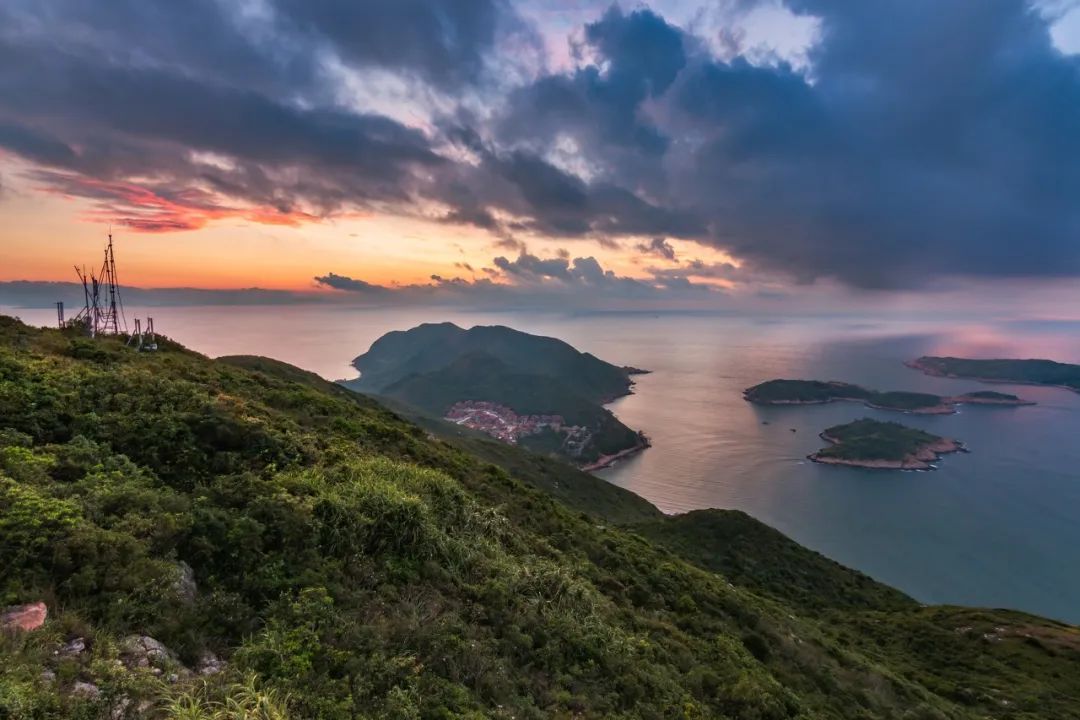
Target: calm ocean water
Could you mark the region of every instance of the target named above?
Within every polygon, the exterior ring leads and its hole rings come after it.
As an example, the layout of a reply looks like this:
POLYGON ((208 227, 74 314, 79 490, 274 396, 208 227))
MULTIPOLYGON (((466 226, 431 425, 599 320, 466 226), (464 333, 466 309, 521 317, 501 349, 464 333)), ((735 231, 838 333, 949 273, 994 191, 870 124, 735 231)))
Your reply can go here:
MULTIPOLYGON (((624 422, 651 435, 653 448, 602 473, 606 479, 640 494, 669 513, 707 507, 739 508, 774 526, 805 545, 900 588, 924 602, 1016 608, 1080 623, 1080 395, 1059 389, 1020 387, 1013 391, 1040 404, 1032 407, 1006 408, 969 407, 952 416, 903 416, 846 404, 782 408, 755 408, 741 399, 743 388, 773 377, 844 380, 880 389, 924 390, 949 395, 984 387, 976 382, 931 378, 904 367, 901 361, 927 353, 979 357, 1041 357, 1080 362, 1080 325, 1072 323, 965 324, 835 319, 751 319, 700 315, 471 313, 438 309, 371 310, 318 306, 248 308, 155 308, 152 312, 159 330, 207 355, 260 354, 284 360, 336 380, 354 375, 348 363, 384 332, 447 319, 462 325, 499 324, 558 337, 611 362, 652 369, 652 374, 639 377, 636 392, 610 406, 624 422), (972 453, 947 456, 933 473, 899 473, 819 466, 803 459, 822 444, 817 435, 824 427, 865 416, 894 419, 963 441, 972 453)), ((54 321, 51 310, 1 310, 40 325, 54 321)))

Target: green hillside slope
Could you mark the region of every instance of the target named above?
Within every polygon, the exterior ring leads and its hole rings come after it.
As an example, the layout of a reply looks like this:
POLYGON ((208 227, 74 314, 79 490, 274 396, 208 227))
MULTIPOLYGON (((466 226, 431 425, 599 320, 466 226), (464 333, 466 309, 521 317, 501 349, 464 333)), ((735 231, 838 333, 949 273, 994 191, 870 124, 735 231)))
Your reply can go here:
MULTIPOLYGON (((0 633, 0 718, 742 718, 1075 718, 1080 665, 1076 629, 1016 613, 940 608, 837 607, 826 598, 819 609, 750 581, 775 576, 767 567, 732 582, 639 535, 558 501, 509 472, 437 439, 370 400, 317 380, 307 373, 251 357, 216 362, 163 341, 159 353, 138 354, 109 339, 90 341, 0 318, 0 605, 45 602, 49 620, 37 631, 0 633)), ((831 581, 828 569, 820 580, 802 578, 804 594, 831 581)))
POLYGON ((591 474, 580 470, 567 462, 554 457, 530 451, 492 439, 484 433, 429 416, 391 398, 380 397, 380 402, 438 438, 478 459, 498 465, 517 479, 554 497, 569 508, 588 513, 606 521, 624 524, 660 518, 664 515, 653 505, 642 497, 591 474))
POLYGON ((739 511, 725 510, 700 510, 635 525, 634 530, 705 569, 721 573, 734 584, 768 595, 780 601, 815 610, 827 608, 892 610, 913 608, 916 602, 896 590, 801 546, 777 531, 739 511))
POLYGON ((421 325, 409 330, 388 333, 377 340, 366 353, 356 358, 353 364, 361 373, 361 377, 352 383, 355 389, 366 392, 382 392, 390 385, 410 375, 427 373, 445 367, 463 356, 482 354, 497 359, 517 373, 525 375, 541 375, 558 379, 573 392, 595 403, 606 402, 627 392, 631 384, 628 372, 624 369, 577 350, 561 340, 533 335, 502 326, 478 326, 465 330, 451 323, 421 325))

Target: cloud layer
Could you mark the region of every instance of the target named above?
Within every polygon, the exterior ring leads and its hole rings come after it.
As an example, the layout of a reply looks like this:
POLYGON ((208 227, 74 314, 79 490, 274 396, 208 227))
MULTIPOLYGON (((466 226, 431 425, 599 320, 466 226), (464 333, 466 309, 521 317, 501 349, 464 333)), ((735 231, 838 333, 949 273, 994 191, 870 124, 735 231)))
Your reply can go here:
MULTIPOLYGON (((743 261, 745 273, 782 273, 807 283, 824 277, 867 288, 913 287, 937 277, 1076 276, 1080 267, 1080 59, 1054 48, 1046 18, 1024 0, 911 0, 877 3, 830 0, 784 0, 786 13, 815 18, 819 36, 799 68, 731 45, 676 25, 664 16, 662 3, 629 11, 613 4, 572 34, 571 64, 548 62, 539 39, 551 29, 529 24, 527 7, 502 0, 371 0, 363 2, 117 0, 106 4, 64 0, 12 0, 0 6, 0 148, 32 164, 31 181, 45 191, 91 200, 93 217, 114 219, 147 233, 189 230, 226 218, 295 225, 359 211, 403 214, 480 228, 510 247, 537 236, 615 243, 658 262, 677 263, 669 237, 716 247, 743 261)), ((561 282, 580 291, 623 281, 588 262, 590 258, 543 260, 524 253, 496 261, 494 270, 519 282, 561 282)), ((690 263, 656 272, 644 287, 734 272, 690 263)), ((349 278, 329 274, 323 283, 336 288, 349 278)), ((744 10, 774 1, 735 3, 744 10)))

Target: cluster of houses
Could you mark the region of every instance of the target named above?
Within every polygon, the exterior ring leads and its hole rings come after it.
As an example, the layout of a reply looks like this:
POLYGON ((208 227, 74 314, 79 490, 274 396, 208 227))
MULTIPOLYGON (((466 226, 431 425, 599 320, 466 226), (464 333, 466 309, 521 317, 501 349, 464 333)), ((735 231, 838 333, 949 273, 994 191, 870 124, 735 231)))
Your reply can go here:
POLYGON ((557 415, 519 415, 509 408, 494 402, 482 401, 461 401, 453 405, 446 413, 445 419, 463 426, 483 432, 507 443, 516 444, 520 438, 538 433, 545 429, 550 429, 556 432, 571 428, 565 425, 564 417, 557 415))

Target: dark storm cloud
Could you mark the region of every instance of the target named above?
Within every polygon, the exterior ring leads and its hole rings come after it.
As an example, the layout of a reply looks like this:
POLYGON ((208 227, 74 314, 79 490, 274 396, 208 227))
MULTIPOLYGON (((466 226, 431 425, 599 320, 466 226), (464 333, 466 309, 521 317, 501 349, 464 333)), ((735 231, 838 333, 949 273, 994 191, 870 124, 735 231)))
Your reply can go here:
POLYGON ((598 21, 585 27, 584 48, 595 60, 568 74, 546 75, 512 93, 496 127, 500 140, 536 150, 546 148, 560 138, 574 137, 577 151, 594 159, 600 179, 612 183, 629 177, 643 188, 655 189, 663 173, 659 164, 672 141, 643 110, 644 104, 662 97, 687 63, 686 35, 647 8, 626 14, 614 5, 598 21))
MULTIPOLYGON (((231 67, 221 39, 220 72, 198 76, 199 61, 184 66, 179 61, 185 50, 197 55, 198 45, 151 23, 147 29, 173 39, 153 61, 133 58, 130 48, 119 54, 98 51, 96 41, 57 47, 34 29, 65 3, 41 3, 39 18, 7 9, 9 21, 23 23, 24 33, 13 32, 13 24, 0 31, 0 146, 50 170, 36 171, 35 178, 58 192, 99 200, 96 212, 139 230, 160 231, 196 228, 215 218, 231 216, 290 224, 367 203, 411 201, 417 186, 415 169, 443 163, 424 134, 381 115, 349 111, 336 106, 297 102, 228 83, 231 76, 244 73, 255 58, 239 49, 231 67), (210 163, 192 153, 213 154, 210 163), (133 176, 141 178, 137 184, 126 181, 133 176)), ((142 18, 155 3, 140 3, 134 18, 142 18)), ((160 14, 168 14, 171 4, 162 4, 160 14)), ((206 35, 213 39, 217 33, 211 25, 206 35)), ((205 3, 192 6, 193 11, 210 7, 205 3)))
MULTIPOLYGON (((269 1, 262 11, 222 0, 196 0, 192 3, 122 0, 102 6, 68 0, 13 1, 0 7, 0 147, 40 167, 32 175, 44 189, 96 200, 91 219, 107 218, 147 232, 193 229, 222 217, 241 217, 257 222, 294 224, 357 208, 394 205, 413 213, 435 168, 445 163, 426 134, 390 118, 336 104, 340 90, 320 67, 316 18, 309 18, 302 33, 295 26, 294 8, 269 1)), ((427 14, 406 23, 415 37, 412 49, 402 41, 399 68, 415 68, 414 52, 436 28, 422 19, 437 20, 444 53, 430 59, 451 74, 455 63, 468 66, 490 47, 489 26, 503 5, 474 3, 469 20, 440 3, 430 3, 427 14)), ((351 3, 353 16, 419 11, 421 3, 351 3)), ((388 27, 368 29, 389 38, 388 27)), ((334 3, 307 4, 311 12, 334 3)))
POLYGON ((601 178, 587 181, 535 153, 522 149, 505 152, 486 146, 479 149, 480 165, 452 170, 458 175, 455 181, 433 192, 444 202, 453 205, 461 203, 461 207, 443 219, 487 228, 506 237, 522 232, 549 236, 590 238, 612 247, 618 236, 643 236, 660 234, 683 238, 696 237, 704 233, 705 227, 695 210, 684 207, 669 207, 649 201, 618 183, 601 178), (511 222, 498 222, 493 214, 495 210, 508 217, 517 218, 511 222), (467 193, 460 190, 463 185, 469 189, 467 193))
POLYGON ((1080 213, 1073 199, 1080 189, 1080 81, 1077 58, 1064 56, 1052 47, 1045 22, 1024 2, 1005 0, 981 3, 946 3, 919 1, 898 3, 797 2, 792 6, 821 17, 823 38, 812 54, 814 85, 785 67, 757 68, 743 61, 700 63, 682 75, 672 96, 686 123, 705 137, 679 186, 697 205, 713 207, 714 242, 739 256, 810 279, 826 275, 864 286, 914 285, 936 274, 1013 275, 1076 274, 1080 269, 1080 213))
POLYGON ((396 173, 400 164, 411 162, 433 163, 437 160, 422 134, 385 117, 344 112, 333 108, 308 109, 278 102, 257 93, 209 84, 157 69, 106 64, 88 65, 79 58, 55 50, 48 53, 8 45, 0 48, 0 104, 45 126, 57 124, 59 130, 121 134, 137 141, 162 140, 272 165, 305 162, 334 169, 343 167, 373 174, 396 173), (77 129, 70 126, 65 118, 56 119, 68 108, 80 108, 77 129))
POLYGON ((75 157, 75 152, 66 144, 46 135, 41 134, 27 127, 16 124, 0 124, 0 147, 8 149, 36 162, 51 165, 61 165, 72 162, 75 157))
POLYGON ((364 66, 370 65, 392 70, 405 69, 438 84, 455 86, 476 80, 483 73, 485 57, 495 43, 500 24, 516 23, 511 8, 502 0, 366 0, 355 2, 316 0, 276 0, 275 5, 286 23, 292 23, 301 34, 329 41, 345 61, 364 66))
MULTIPOLYGON (((785 0, 789 10, 818 18, 820 35, 804 69, 712 56, 707 43, 645 6, 629 11, 613 6, 580 30, 573 67, 524 79, 506 69, 535 37, 506 0, 266 0, 260 3, 145 0, 88 3, 71 0, 11 0, 0 5, 0 149, 30 164, 29 178, 40 188, 93 201, 92 219, 114 219, 145 231, 185 230, 228 217, 292 225, 355 210, 409 214, 480 228, 518 254, 499 273, 559 272, 578 285, 605 279, 582 257, 558 267, 530 260, 523 243, 536 235, 586 239, 673 259, 674 253, 653 238, 675 238, 713 245, 739 258, 741 277, 782 272, 807 282, 826 277, 865 287, 915 286, 938 275, 1041 276, 1080 275, 1080 61, 1053 48, 1046 20, 1022 0, 910 0, 873 3, 838 0, 785 0), (368 110, 371 68, 407 80, 415 123, 368 110)), ((657 274, 658 282, 682 282, 694 272, 657 274)))
POLYGON ((723 248, 763 270, 780 270, 807 281, 826 276, 865 287, 912 286, 938 275, 1056 275, 1080 273, 1080 108, 1080 61, 1053 48, 1045 20, 1022 0, 993 0, 986 3, 913 1, 877 3, 791 0, 790 9, 820 18, 822 38, 810 53, 809 77, 782 63, 762 67, 738 56, 726 63, 709 56, 695 39, 646 10, 625 14, 614 9, 585 31, 585 44, 596 60, 568 73, 542 78, 512 95, 501 130, 503 140, 544 156, 572 137, 581 164, 592 169, 595 183, 617 178, 624 187, 644 188, 650 203, 709 228, 694 238, 723 248), (622 52, 626 36, 646 51, 637 56, 622 52))
POLYGON ((646 100, 663 94, 686 64, 683 33, 649 10, 639 10, 627 15, 614 5, 600 20, 585 27, 585 42, 606 70, 590 64, 569 75, 551 75, 517 91, 511 99, 511 111, 502 125, 505 136, 521 138, 536 137, 551 138, 570 128, 606 145, 618 146, 649 155, 662 154, 668 146, 668 138, 638 115, 638 108, 646 100))

